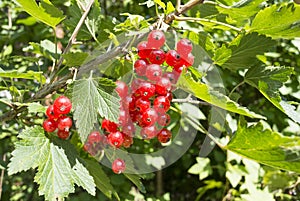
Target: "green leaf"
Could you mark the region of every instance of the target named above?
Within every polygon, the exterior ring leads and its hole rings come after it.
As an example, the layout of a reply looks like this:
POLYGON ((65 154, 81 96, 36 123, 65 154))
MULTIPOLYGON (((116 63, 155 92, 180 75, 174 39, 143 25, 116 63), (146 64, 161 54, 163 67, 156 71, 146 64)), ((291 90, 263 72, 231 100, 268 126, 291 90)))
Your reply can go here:
POLYGON ((80 135, 82 142, 86 142, 85 141, 90 132, 94 129, 94 125, 97 121, 97 112, 101 116, 114 122, 118 122, 119 108, 119 98, 115 95, 110 94, 102 90, 99 86, 97 81, 90 76, 89 78, 79 80, 74 83, 72 99, 73 104, 74 108, 74 118, 76 122, 76 126, 80 135))
POLYGON ((86 168, 88 169, 90 173, 93 177, 95 181, 95 183, 98 189, 102 192, 109 198, 111 199, 112 198, 112 194, 118 199, 116 200, 120 200, 117 193, 114 189, 110 182, 110 180, 103 170, 102 169, 100 165, 96 160, 92 159, 85 159, 86 168))
POLYGON ((28 106, 28 112, 31 113, 45 113, 46 109, 45 106, 41 105, 40 103, 34 102, 33 103, 29 103, 28 106))
POLYGON ((245 69, 249 68, 258 62, 256 55, 262 54, 267 50, 274 45, 274 41, 267 37, 262 35, 258 35, 257 33, 252 33, 245 35, 241 35, 231 42, 228 47, 223 46, 219 49, 217 49, 213 58, 215 64, 222 66, 223 68, 227 68, 234 71, 241 69, 245 69))
POLYGON ((85 24, 90 33, 94 39, 95 40, 97 41, 97 39, 96 35, 100 27, 100 23, 101 19, 99 16, 101 15, 101 8, 98 0, 96 0, 87 17, 85 20, 85 24))
POLYGON ((284 82, 288 81, 290 76, 294 73, 294 69, 290 67, 277 67, 271 66, 267 67, 261 66, 257 66, 252 68, 246 73, 245 78, 245 82, 251 85, 256 88, 274 105, 292 119, 296 122, 300 123, 300 113, 296 111, 294 106, 291 105, 287 102, 282 100, 279 92, 279 88, 282 87, 284 82))
POLYGON ((217 91, 212 90, 209 86, 203 83, 194 81, 189 74, 181 74, 181 76, 178 81, 177 84, 178 87, 192 94, 198 98, 203 100, 211 104, 231 112, 243 115, 253 118, 264 118, 264 117, 260 115, 250 111, 246 108, 241 106, 237 103, 231 100, 226 96, 217 91))
POLYGON ((81 52, 77 52, 75 53, 71 53, 63 54, 63 57, 66 61, 65 65, 68 66, 72 67, 77 66, 79 66, 83 64, 87 58, 88 57, 88 53, 81 52))
POLYGON ((168 1, 167 4, 166 14, 169 14, 175 11, 175 7, 173 6, 172 2, 168 1))
POLYGON ((44 0, 40 2, 40 6, 39 4, 38 6, 35 0, 17 0, 17 1, 28 14, 40 21, 54 28, 55 28, 55 26, 59 24, 65 17, 59 9, 52 4, 51 3, 49 0, 44 0))
POLYGON ((125 178, 126 177, 135 184, 142 193, 146 193, 146 190, 142 182, 141 181, 141 177, 138 175, 134 174, 130 174, 124 173, 125 178))
POLYGON ((287 137, 282 135, 277 132, 264 128, 262 123, 260 122, 248 127, 247 126, 245 120, 241 119, 239 123, 238 128, 236 133, 225 148, 231 151, 248 158, 256 161, 263 164, 277 168, 295 172, 300 173, 300 160, 299 156, 300 138, 298 137, 287 137))
POLYGON ((160 0, 154 0, 154 3, 158 4, 164 11, 166 7, 166 4, 160 0))
POLYGON ((299 36, 300 32, 300 25, 299 27, 300 19, 300 6, 293 3, 287 4, 275 4, 260 11, 254 18, 250 27, 250 31, 255 32, 269 36, 275 39, 283 38, 288 39, 294 38, 299 36))
POLYGON ((0 77, 9 78, 17 78, 26 79, 35 80, 41 82, 43 85, 46 81, 46 78, 41 74, 44 72, 38 72, 32 71, 30 70, 25 73, 21 73, 16 70, 12 70, 10 71, 0 71, 0 77))
POLYGON ((206 178, 211 174, 212 174, 212 169, 210 165, 210 159, 208 158, 204 158, 196 157, 197 163, 192 166, 188 171, 188 173, 193 174, 195 174, 199 175, 199 180, 202 180, 206 178))
POLYGON ((39 183, 39 195, 44 195, 46 200, 54 200, 57 198, 62 199, 74 191, 74 184, 81 186, 87 190, 90 194, 95 195, 95 185, 93 179, 89 174, 85 167, 76 158, 76 164, 72 167, 63 148, 52 143, 45 136, 43 128, 39 125, 34 127, 26 128, 17 136, 21 139, 15 142, 15 149, 12 153, 12 157, 8 166, 8 174, 11 175, 21 171, 25 171, 31 168, 33 169, 38 168, 35 178, 35 182, 39 183))

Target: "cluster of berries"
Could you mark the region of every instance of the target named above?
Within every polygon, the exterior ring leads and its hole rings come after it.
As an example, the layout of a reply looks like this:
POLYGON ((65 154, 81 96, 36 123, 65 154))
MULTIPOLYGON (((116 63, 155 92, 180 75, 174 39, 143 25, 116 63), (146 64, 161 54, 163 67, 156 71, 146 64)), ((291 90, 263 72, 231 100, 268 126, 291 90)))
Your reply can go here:
POLYGON ((46 132, 53 132, 57 130, 58 128, 57 135, 58 137, 62 139, 66 139, 70 136, 69 129, 71 128, 72 124, 72 120, 70 117, 66 116, 71 110, 72 106, 70 99, 64 96, 60 96, 54 101, 53 105, 48 106, 47 110, 46 111, 46 116, 48 117, 43 123, 43 127, 46 132))
MULTIPOLYGON (((109 145, 115 148, 119 148, 122 146, 126 148, 130 147, 133 143, 133 137, 137 136, 136 132, 136 126, 140 126, 140 132, 139 137, 146 140, 150 140, 156 137, 160 143, 166 143, 172 138, 172 132, 165 128, 170 122, 170 117, 168 113, 172 99, 172 91, 183 69, 192 65, 194 61, 194 57, 191 52, 192 50, 192 43, 187 39, 181 39, 176 45, 176 50, 170 50, 166 53, 161 49, 166 40, 163 32, 159 30, 154 30, 149 33, 147 40, 139 43, 137 47, 139 59, 134 64, 134 68, 136 75, 132 82, 128 85, 122 81, 117 81, 115 90, 121 98, 119 120, 118 124, 105 119, 102 120, 101 129, 108 135, 103 135, 98 131, 93 131, 89 136, 83 148, 92 155, 96 155, 98 151, 103 149, 109 145)), ((117 157, 112 164, 112 170, 118 174, 125 170, 125 161, 117 157)))

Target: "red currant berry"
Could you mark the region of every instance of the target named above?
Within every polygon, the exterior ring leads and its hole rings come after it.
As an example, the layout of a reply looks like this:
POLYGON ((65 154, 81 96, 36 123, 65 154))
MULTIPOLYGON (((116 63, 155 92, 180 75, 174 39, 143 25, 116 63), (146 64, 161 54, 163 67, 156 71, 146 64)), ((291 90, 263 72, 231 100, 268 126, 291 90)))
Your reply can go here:
POLYGON ((128 148, 133 144, 133 137, 132 137, 128 135, 124 135, 124 138, 123 147, 128 148))
POLYGON ((59 115, 62 114, 67 114, 71 111, 72 105, 72 104, 69 98, 68 98, 64 96, 61 96, 59 97, 55 100, 53 105, 54 111, 54 113, 59 115))
POLYGON ((125 109, 120 109, 119 116, 118 121, 119 119, 119 125, 126 125, 128 121, 129 116, 128 111, 124 110, 125 109))
POLYGON ((118 127, 116 123, 108 120, 107 119, 103 119, 102 122, 101 127, 108 132, 115 132, 117 131, 117 127, 118 127))
POLYGON ((56 119, 60 116, 58 114, 54 113, 54 109, 53 105, 52 105, 48 106, 48 107, 46 111, 46 116, 50 119, 56 119))
POLYGON ((159 96, 155 98, 153 102, 153 107, 159 109, 165 109, 163 110, 168 111, 170 107, 170 103, 169 99, 164 96, 159 96))
POLYGON ((141 98, 137 99, 136 103, 136 107, 135 105, 137 111, 141 112, 141 113, 145 111, 149 108, 150 108, 151 104, 150 100, 148 99, 141 98))
POLYGON ((138 55, 139 57, 144 59, 148 58, 152 50, 152 49, 148 47, 148 43, 147 41, 144 41, 140 42, 137 46, 138 51, 138 55))
POLYGON ((62 116, 58 118, 57 122, 57 126, 59 130, 62 130, 69 131, 69 129, 72 125, 72 119, 70 117, 66 116, 62 116))
POLYGON ((181 57, 179 53, 175 50, 169 50, 167 54, 166 55, 166 63, 170 66, 178 66, 178 65, 181 61, 181 57))
POLYGON ((123 160, 119 158, 115 160, 114 160, 112 164, 112 169, 114 173, 119 174, 120 174, 125 171, 126 167, 124 160, 123 160))
POLYGON ((89 152, 90 152, 91 148, 92 150, 93 144, 88 141, 88 142, 85 143, 83 147, 84 151, 89 152))
POLYGON ((152 84, 148 82, 143 82, 145 83, 141 83, 139 88, 135 91, 134 95, 137 97, 141 97, 145 99, 149 99, 151 97, 155 95, 155 86, 152 84))
POLYGON ((164 143, 168 142, 171 138, 172 136, 171 130, 170 132, 168 129, 163 128, 158 134, 157 137, 159 142, 164 143))
POLYGON ((157 136, 158 132, 156 127, 154 126, 156 125, 152 125, 152 126, 143 127, 141 130, 140 134, 143 139, 151 139, 157 136))
POLYGON ((60 139, 64 139, 64 140, 68 138, 70 135, 69 131, 67 130, 58 130, 57 135, 60 139))
POLYGON ((142 84, 146 82, 145 80, 139 79, 134 79, 131 83, 131 88, 132 92, 136 91, 142 84))
POLYGON ((128 108, 129 112, 132 112, 136 110, 135 104, 136 106, 136 101, 138 98, 133 95, 131 97, 127 97, 128 104, 128 108))
POLYGON ((121 98, 125 98, 127 96, 128 92, 128 87, 125 82, 118 80, 117 82, 116 80, 116 85, 117 85, 115 89, 118 94, 121 98))
POLYGON ((118 131, 114 132, 111 132, 108 136, 108 141, 111 146, 118 148, 123 144, 124 140, 124 134, 122 132, 118 131))
POLYGON ((171 92, 170 92, 169 92, 164 96, 171 102, 173 98, 173 96, 171 92))
POLYGON ((46 132, 54 132, 56 130, 57 126, 57 124, 55 120, 51 119, 46 119, 45 121, 44 119, 43 126, 43 127, 46 132))
POLYGON ((88 142, 92 144, 95 143, 99 143, 102 139, 101 135, 99 131, 92 131, 88 137, 88 142))
POLYGON ((159 30, 154 30, 150 32, 148 36, 148 43, 149 47, 153 48, 158 49, 162 46, 164 45, 165 41, 165 36, 163 32, 159 30))
POLYGON ((130 113, 130 117, 133 123, 134 122, 138 122, 138 120, 139 120, 141 115, 140 112, 136 111, 131 111, 130 113))
POLYGON ((143 59, 138 59, 134 64, 134 68, 137 75, 141 76, 145 76, 146 70, 148 64, 147 60, 143 59))
POLYGON ((192 44, 190 40, 184 38, 184 39, 179 40, 176 46, 177 51, 180 55, 185 56, 183 55, 188 55, 190 52, 191 54, 191 52, 193 48, 192 44))
POLYGON ((170 115, 165 113, 163 114, 162 114, 158 116, 157 123, 161 126, 166 126, 170 124, 170 115))
POLYGON ((158 81, 162 75, 162 71, 161 67, 157 64, 151 64, 147 66, 146 72, 146 76, 149 80, 154 81, 158 81))
POLYGON ((172 72, 167 72, 163 74, 163 77, 168 78, 170 80, 171 84, 176 84, 180 74, 177 72, 173 70, 172 72))
POLYGON ((122 130, 123 133, 128 136, 133 136, 135 133, 135 127, 133 123, 132 121, 131 123, 130 119, 126 125, 123 125, 122 130))
POLYGON ((153 64, 157 64, 159 65, 164 63, 166 55, 165 57, 165 55, 164 51, 160 49, 156 49, 158 50, 154 50, 150 53, 149 57, 149 61, 153 64))
POLYGON ((145 127, 153 125, 156 121, 158 116, 156 110, 152 108, 147 109, 141 116, 141 119, 139 120, 139 124, 141 127, 145 127))
POLYGON ((158 80, 158 81, 155 86, 156 92, 159 95, 166 95, 168 91, 169 92, 170 91, 172 86, 170 80, 168 78, 162 77, 158 80))

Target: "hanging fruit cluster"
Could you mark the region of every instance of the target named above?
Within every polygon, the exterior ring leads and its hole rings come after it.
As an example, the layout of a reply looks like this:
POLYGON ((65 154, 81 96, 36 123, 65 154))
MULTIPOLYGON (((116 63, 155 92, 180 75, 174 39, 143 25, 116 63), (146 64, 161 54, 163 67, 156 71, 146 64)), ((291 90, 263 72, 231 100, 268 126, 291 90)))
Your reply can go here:
MULTIPOLYGON (((89 136, 83 148, 92 155, 96 155, 98 150, 102 150, 108 145, 117 148, 123 147, 127 148, 131 146, 133 142, 133 138, 136 137, 148 140, 155 138, 162 143, 167 143, 172 137, 171 131, 165 128, 170 122, 170 117, 168 113, 172 99, 172 91, 183 69, 193 65, 194 57, 191 52, 193 47, 191 42, 187 39, 180 39, 176 45, 176 50, 170 50, 166 53, 161 49, 166 41, 164 33, 159 30, 154 30, 149 33, 147 40, 140 42, 137 46, 139 58, 134 62, 134 78, 129 85, 119 80, 116 83, 116 91, 121 98, 120 105, 121 105, 118 124, 103 118, 101 127, 106 135, 101 135, 99 131, 93 131, 89 136), (140 133, 136 133, 137 127, 139 127, 140 133)), ((118 158, 112 164, 112 168, 115 173, 122 173, 125 169, 125 163, 122 159, 118 158)))

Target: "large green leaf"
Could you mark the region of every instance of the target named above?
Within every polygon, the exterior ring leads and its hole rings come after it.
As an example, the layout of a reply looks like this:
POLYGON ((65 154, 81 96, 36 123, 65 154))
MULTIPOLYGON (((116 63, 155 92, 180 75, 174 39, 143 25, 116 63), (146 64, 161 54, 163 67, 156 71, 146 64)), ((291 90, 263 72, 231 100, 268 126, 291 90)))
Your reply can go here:
POLYGON ((238 126, 237 132, 225 148, 231 151, 241 155, 248 158, 252 159, 260 163, 274 167, 295 172, 300 173, 300 137, 287 137, 280 134, 269 129, 265 129, 260 122, 253 125, 249 127, 247 127, 245 120, 241 119, 238 126))
POLYGON ((220 49, 217 49, 213 58, 215 64, 222 66, 223 68, 227 68, 234 71, 241 69, 245 69, 249 68, 258 62, 256 56, 262 54, 276 43, 267 37, 262 35, 258 35, 257 33, 251 33, 246 35, 240 35, 233 41, 227 47, 223 45, 220 49))
POLYGON ((293 68, 289 67, 276 67, 272 66, 266 67, 261 66, 257 66, 252 68, 246 73, 245 78, 245 82, 251 85, 256 88, 273 104, 279 109, 296 122, 300 123, 300 114, 296 111, 294 106, 291 105, 287 102, 282 100, 279 92, 279 88, 282 87, 283 83, 289 80, 290 75, 294 73, 293 68))
POLYGON ((293 3, 287 4, 275 4, 262 10, 256 15, 251 24, 250 31, 255 32, 269 36, 275 39, 280 38, 284 38, 288 39, 298 37, 300 33, 300 25, 299 27, 300 19, 300 6, 293 3))
POLYGON ((207 85, 203 83, 194 81, 190 75, 188 74, 182 74, 180 78, 177 83, 177 86, 182 89, 192 94, 196 97, 216 106, 231 112, 243 115, 254 118, 264 118, 264 117, 260 115, 250 111, 245 107, 241 106, 237 103, 229 99, 226 95, 222 94, 219 92, 212 89, 207 85))
POLYGON ((72 99, 73 105, 75 110, 74 115, 75 122, 82 142, 85 142, 90 132, 94 129, 94 125, 97 121, 97 112, 101 116, 114 122, 118 122, 119 108, 119 98, 115 95, 110 94, 102 90, 99 86, 98 82, 91 77, 79 80, 74 83, 72 99))
POLYGON ((65 18, 61 11, 56 7, 48 0, 44 0, 40 2, 40 6, 39 4, 38 6, 35 0, 17 0, 17 1, 28 14, 40 21, 54 28, 58 24, 65 18))
POLYGON ((35 182, 39 183, 39 195, 44 195, 46 200, 54 200, 57 198, 61 199, 68 196, 68 194, 74 192, 74 184, 81 186, 89 192, 90 194, 95 195, 95 186, 94 181, 85 167, 76 158, 76 163, 71 165, 63 148, 52 143, 45 136, 43 128, 39 125, 34 127, 26 128, 17 136, 22 139, 15 142, 15 149, 12 153, 12 157, 8 166, 8 174, 10 175, 33 168, 33 169, 38 168, 35 178, 35 182))

